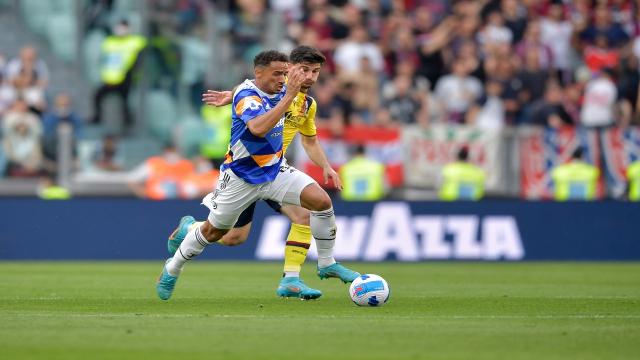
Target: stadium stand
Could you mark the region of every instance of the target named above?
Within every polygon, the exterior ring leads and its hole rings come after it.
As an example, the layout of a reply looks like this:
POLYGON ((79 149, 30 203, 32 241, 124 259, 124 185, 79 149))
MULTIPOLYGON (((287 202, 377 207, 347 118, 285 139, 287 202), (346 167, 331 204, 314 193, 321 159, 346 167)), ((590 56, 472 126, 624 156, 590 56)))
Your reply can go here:
MULTIPOLYGON (((319 0, 307 2, 247 1, 157 1, 148 9, 128 1, 82 1, 64 0, 3 2, 2 26, 19 30, 11 37, 0 31, 0 42, 5 63, 14 58, 22 47, 34 44, 52 74, 44 96, 50 107, 55 93, 68 92, 82 118, 93 117, 88 94, 100 84, 101 45, 115 23, 126 18, 134 31, 145 36, 149 44, 136 71, 128 101, 137 120, 131 132, 123 128, 115 98, 104 99, 107 119, 103 125, 88 125, 71 152, 79 155, 68 178, 81 177, 87 168, 87 153, 92 153, 105 135, 116 133, 123 143, 124 172, 135 166, 130 159, 142 160, 156 154, 163 144, 172 140, 185 155, 195 156, 206 140, 199 135, 207 126, 201 114, 200 93, 207 88, 229 89, 251 74, 251 59, 261 49, 276 48, 286 51, 301 43, 321 48, 328 60, 320 80, 311 93, 319 102, 317 121, 326 147, 336 166, 346 163, 355 144, 348 134, 363 128, 388 129, 402 146, 392 141, 382 147, 378 140, 363 144, 381 161, 401 173, 390 197, 422 196, 433 198, 437 194, 435 174, 454 157, 460 146, 470 146, 471 160, 488 171, 487 196, 552 198, 551 168, 568 160, 576 145, 585 148, 587 159, 604 170, 600 185, 602 197, 623 198, 626 166, 640 157, 638 57, 640 53, 640 32, 634 4, 622 1, 613 6, 582 2, 464 1, 337 1, 319 0)), ((317 174, 297 145, 292 148, 298 166, 317 174)), ((0 116, 12 105, 11 97, 0 91, 0 116)), ((13 87, 3 75, 3 89, 13 87)), ((89 192, 100 193, 99 185, 89 192)))

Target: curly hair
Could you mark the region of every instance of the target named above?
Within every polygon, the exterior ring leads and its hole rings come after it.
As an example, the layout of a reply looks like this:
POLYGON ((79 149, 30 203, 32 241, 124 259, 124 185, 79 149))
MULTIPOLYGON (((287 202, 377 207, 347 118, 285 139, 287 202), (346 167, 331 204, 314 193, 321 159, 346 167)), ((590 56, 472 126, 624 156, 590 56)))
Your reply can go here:
POLYGON ((271 62, 288 62, 289 59, 287 55, 278 51, 272 50, 263 51, 256 55, 254 59, 254 67, 263 66, 269 66, 271 62))

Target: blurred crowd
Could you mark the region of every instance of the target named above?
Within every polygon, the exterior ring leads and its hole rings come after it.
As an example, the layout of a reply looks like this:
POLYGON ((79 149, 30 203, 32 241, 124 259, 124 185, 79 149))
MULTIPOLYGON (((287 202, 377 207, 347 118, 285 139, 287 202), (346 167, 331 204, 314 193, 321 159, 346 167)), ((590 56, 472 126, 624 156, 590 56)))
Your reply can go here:
POLYGON ((57 129, 60 124, 66 123, 71 127, 76 139, 81 136, 83 121, 73 109, 72 100, 68 94, 64 93, 55 94, 50 104, 47 98, 47 88, 49 84, 49 71, 46 63, 39 58, 37 50, 33 47, 27 46, 20 50, 18 56, 7 61, 0 55, 0 129, 2 148, 0 152, 0 174, 16 177, 31 177, 55 173, 58 144, 57 129))
POLYGON ((342 0, 276 1, 238 1, 240 19, 249 18, 269 5, 286 16, 288 40, 292 44, 308 44, 321 48, 330 60, 324 75, 314 91, 319 104, 319 121, 338 128, 344 124, 361 123, 389 126, 417 123, 426 126, 435 122, 468 124, 483 128, 500 128, 506 125, 541 125, 555 128, 568 125, 599 127, 637 123, 640 43, 640 9, 635 2, 622 0, 589 1, 533 0, 479 0, 475 1, 413 0, 342 0))
MULTIPOLYGON (((277 39, 279 50, 287 51, 300 44, 318 47, 326 56, 328 61, 318 82, 311 91, 318 103, 317 122, 339 136, 347 125, 358 124, 392 128, 414 123, 426 127, 436 123, 465 124, 483 129, 499 129, 505 126, 535 125, 556 128, 567 126, 604 127, 638 124, 640 113, 638 90, 640 83, 640 5, 633 1, 619 0, 448 0, 154 0, 147 11, 148 29, 144 30, 145 38, 140 37, 128 21, 115 21, 109 14, 115 1, 93 0, 83 13, 85 32, 98 29, 108 35, 105 40, 137 36, 126 45, 137 50, 117 71, 107 74, 114 62, 103 61, 100 68, 102 83, 95 88, 95 108, 92 114, 76 114, 71 97, 64 93, 48 93, 49 69, 34 47, 25 46, 15 58, 5 59, 0 53, 0 116, 2 147, 0 154, 0 172, 9 176, 35 176, 56 171, 57 129, 63 123, 70 125, 75 139, 80 139, 88 123, 99 124, 103 97, 111 91, 122 96, 122 116, 129 127, 136 121, 127 101, 130 88, 136 85, 135 71, 141 56, 146 69, 148 86, 176 96, 180 80, 188 83, 193 108, 200 114, 199 93, 208 87, 215 87, 220 68, 205 82, 205 66, 196 58, 208 52, 191 44, 206 40, 205 8, 212 7, 216 26, 229 39, 233 60, 246 65, 236 82, 250 76, 252 56, 266 48, 273 33, 272 14, 278 14, 283 37, 277 39), (192 64, 195 71, 184 71, 192 64)), ((122 170, 122 163, 116 161, 118 137, 106 133, 103 142, 92 157, 95 167, 107 171, 122 170)), ((213 126, 229 126, 217 118, 227 113, 221 112, 210 119, 213 126)))

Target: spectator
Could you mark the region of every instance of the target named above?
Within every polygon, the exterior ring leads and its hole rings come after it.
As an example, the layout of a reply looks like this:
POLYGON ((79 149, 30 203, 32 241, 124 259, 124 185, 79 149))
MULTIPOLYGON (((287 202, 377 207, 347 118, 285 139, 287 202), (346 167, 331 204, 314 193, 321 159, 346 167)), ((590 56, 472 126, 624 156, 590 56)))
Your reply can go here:
POLYGON ((502 91, 501 98, 504 104, 507 123, 512 124, 521 113, 523 104, 528 104, 530 99, 526 98, 527 92, 523 92, 523 85, 521 79, 517 76, 519 61, 511 56, 509 51, 508 53, 496 54, 485 61, 485 72, 488 79, 499 81, 502 85, 502 91))
POLYGON ((440 77, 444 74, 445 67, 444 58, 445 49, 451 40, 456 24, 453 19, 447 18, 439 25, 435 29, 428 33, 419 34, 419 59, 418 74, 428 79, 432 87, 435 86, 440 77))
POLYGON ((332 120, 341 121, 345 125, 351 124, 353 120, 354 110, 353 100, 354 92, 354 82, 348 79, 347 80, 339 84, 336 95, 334 99, 334 103, 336 107, 333 111, 337 111, 340 115, 337 117, 332 116, 332 120))
POLYGON ((619 80, 617 82, 617 88, 620 107, 620 112, 619 121, 620 125, 625 126, 630 125, 633 120, 633 113, 639 109, 635 109, 638 105, 638 90, 640 86, 640 74, 639 61, 636 57, 631 55, 621 60, 619 80))
POLYGON ((502 14, 498 11, 493 11, 488 15, 488 19, 487 23, 478 35, 478 41, 483 47, 485 53, 492 53, 495 47, 503 45, 511 45, 513 38, 513 34, 510 28, 506 26, 502 14))
POLYGON ((381 199, 386 195, 387 189, 385 178, 385 165, 377 161, 367 158, 364 147, 360 144, 357 148, 353 158, 341 167, 339 171, 343 184, 341 195, 344 200, 351 201, 376 201, 381 199))
POLYGON ((74 141, 81 137, 83 124, 81 118, 73 109, 71 98, 67 93, 59 93, 54 100, 54 109, 44 114, 42 122, 44 130, 43 137, 43 148, 45 157, 51 160, 55 160, 57 153, 57 131, 60 124, 66 123, 72 126, 73 131, 74 141))
POLYGON ((93 165, 98 169, 109 172, 114 171, 122 171, 124 162, 118 149, 118 138, 114 135, 105 135, 102 140, 101 145, 93 155, 93 165))
POLYGON ((523 6, 522 6, 518 0, 501 0, 501 10, 505 20, 505 24, 511 31, 513 35, 512 44, 519 43, 522 39, 527 26, 527 9, 523 6))
POLYGON ((392 73, 395 66, 400 62, 408 62, 418 67, 419 62, 419 58, 416 46, 415 38, 410 27, 408 26, 404 26, 399 28, 393 36, 392 41, 387 58, 387 62, 388 68, 386 73, 392 73))
POLYGON ((579 200, 594 200, 597 196, 596 189, 599 176, 599 169, 583 160, 583 149, 577 147, 568 163, 558 166, 552 170, 552 177, 554 185, 554 196, 556 201, 579 200))
POLYGON ((388 3, 384 3, 384 1, 374 0, 366 0, 366 1, 361 8, 364 12, 364 23, 370 35, 375 39, 381 39, 385 35, 384 28, 385 21, 391 9, 388 3))
POLYGON ((315 6, 310 11, 307 22, 304 27, 304 34, 309 32, 317 34, 317 48, 326 54, 334 50, 335 46, 335 38, 340 37, 335 34, 336 25, 334 20, 330 16, 326 6, 315 6))
POLYGON ((598 36, 605 36, 607 43, 614 47, 619 47, 629 40, 629 35, 626 33, 621 25, 612 21, 612 15, 609 6, 605 3, 599 3, 593 12, 593 23, 584 30, 580 35, 581 39, 588 43, 595 43, 598 36))
POLYGON ((372 125, 376 127, 387 128, 391 129, 396 128, 401 125, 392 118, 390 111, 386 107, 382 107, 374 114, 374 120, 372 125))
MULTIPOLYGON (((424 105, 423 107, 424 98, 419 97, 419 94, 411 91, 412 79, 405 75, 400 75, 395 78, 393 82, 395 90, 393 96, 386 101, 385 106, 390 112, 393 119, 405 125, 413 124, 418 122, 417 116, 426 116, 424 105)), ((425 122, 423 120, 419 122, 425 122)))
POLYGON ((71 192, 66 188, 57 184, 52 176, 46 176, 41 179, 39 184, 37 192, 39 197, 44 200, 67 200, 71 198, 71 192))
POLYGON ((298 20, 302 19, 303 14, 302 10, 302 0, 270 0, 269 3, 271 8, 276 11, 283 14, 286 21, 298 20))
POLYGON ((485 95, 478 99, 470 108, 466 116, 466 123, 474 125, 478 128, 492 130, 499 130, 505 125, 505 113, 504 104, 500 96, 502 92, 502 85, 499 81, 489 80, 485 86, 485 95))
POLYGON ((44 93, 49 81, 48 69, 44 61, 38 58, 37 50, 32 47, 25 47, 21 49, 19 57, 14 59, 9 62, 6 68, 6 77, 15 92, 13 95, 5 95, 6 97, 14 99, 20 97, 24 99, 30 110, 40 115, 46 108, 45 94, 44 93))
POLYGON ((564 89, 564 93, 562 97, 563 108, 568 114, 571 121, 569 124, 574 125, 579 123, 581 105, 582 101, 582 97, 583 87, 580 83, 573 83, 568 85, 564 89))
POLYGON ((380 86, 379 75, 371 66, 371 62, 368 57, 361 58, 361 70, 356 73, 343 75, 342 80, 345 82, 349 82, 353 83, 353 88, 352 101, 355 114, 360 122, 371 123, 375 112, 379 107, 380 103, 379 90, 380 86))
POLYGON ((525 103, 534 102, 542 98, 544 94, 544 88, 549 76, 549 71, 545 70, 540 67, 539 56, 539 52, 531 48, 526 51, 525 58, 524 67, 517 75, 521 88, 519 97, 521 102, 525 103))
POLYGON ((452 73, 444 76, 438 80, 435 91, 436 97, 444 110, 448 122, 457 123, 462 123, 464 119, 464 114, 472 103, 482 95, 482 85, 478 79, 468 75, 468 69, 462 61, 456 60, 452 66, 452 73))
POLYGON ((607 37, 601 33, 595 36, 595 45, 590 45, 585 48, 584 53, 584 62, 594 75, 598 73, 604 68, 617 68, 619 61, 619 54, 618 50, 609 47, 609 42, 607 37))
POLYGON ((19 56, 8 63, 5 71, 8 81, 13 82, 18 81, 37 88, 44 89, 48 86, 49 78, 49 72, 46 63, 38 57, 37 51, 34 47, 28 46, 21 49, 19 56))
POLYGON ((17 93, 15 89, 11 83, 4 78, 2 72, 0 72, 0 118, 10 109, 17 98, 17 93))
POLYGON ((457 53, 456 58, 464 63, 468 70, 470 75, 482 81, 484 81, 486 77, 484 71, 482 59, 478 51, 476 44, 472 41, 465 41, 460 45, 457 53))
POLYGON ((185 177, 194 172, 194 165, 188 160, 183 158, 178 152, 174 145, 168 144, 161 155, 152 157, 147 160, 132 172, 130 176, 129 185, 134 194, 141 198, 156 200, 183 198, 185 196, 182 190, 182 181, 185 177))
POLYGON ((183 198, 192 199, 200 199, 215 189, 220 171, 213 167, 209 160, 200 156, 194 160, 194 171, 192 173, 186 174, 181 183, 181 193, 183 198))
POLYGON ((516 53, 520 59, 524 60, 528 51, 537 51, 539 54, 539 59, 540 67, 544 69, 548 69, 552 67, 553 61, 553 57, 552 52, 549 46, 542 42, 540 22, 538 20, 529 22, 523 39, 516 47, 516 53))
POLYGON ((544 45, 550 48, 552 56, 552 68, 558 71, 559 75, 559 79, 564 85, 571 80, 571 61, 572 57, 571 38, 573 31, 573 26, 571 22, 566 19, 564 5, 559 2, 552 2, 549 6, 548 15, 540 20, 541 33, 541 40, 544 45))
POLYGON ((232 23, 231 32, 234 38, 233 45, 234 53, 237 58, 242 58, 248 63, 250 59, 261 50, 261 45, 267 24, 267 17, 265 16, 266 2, 263 0, 237 0, 238 9, 232 13, 232 23))
POLYGON ((521 124, 529 124, 554 128, 559 128, 563 126, 573 124, 573 120, 563 106, 563 89, 558 83, 553 81, 547 83, 544 98, 533 103, 526 108, 521 124))
POLYGON ((628 199, 631 201, 640 201, 640 160, 637 160, 628 165, 626 172, 627 182, 627 189, 628 199))
POLYGON ((5 117, 2 125, 4 137, 3 138, 3 145, 4 151, 7 161, 7 175, 15 177, 31 177, 40 175, 43 165, 43 159, 40 140, 42 133, 42 127, 38 118, 34 114, 29 112, 26 102, 19 98, 5 117))
POLYGON ((363 26, 358 25, 350 29, 350 34, 348 39, 336 47, 334 60, 338 68, 338 72, 355 73, 361 70, 361 62, 358 60, 367 57, 371 64, 371 68, 377 72, 383 71, 383 59, 382 54, 378 46, 372 42, 370 40, 366 30, 363 26))
POLYGON ((464 146, 458 151, 457 157, 457 161, 445 165, 442 170, 442 184, 440 190, 440 199, 445 201, 468 200, 480 200, 484 195, 484 190, 486 174, 484 170, 469 161, 469 151, 468 147, 464 146))
POLYGON ((344 122, 344 116, 341 105, 337 95, 338 87, 339 85, 337 80, 333 77, 322 77, 315 86, 311 88, 312 94, 318 105, 317 107, 316 118, 318 124, 328 123, 331 118, 339 117, 341 122, 344 122))
POLYGON ((604 127, 613 125, 615 120, 615 108, 617 97, 617 90, 613 78, 614 73, 612 69, 606 68, 599 75, 588 82, 585 89, 583 105, 581 110, 580 119, 582 125, 589 127, 604 127))
POLYGON ((142 36, 131 34, 128 21, 122 19, 113 29, 113 35, 108 36, 104 41, 102 45, 101 76, 102 84, 98 89, 94 97, 94 115, 93 122, 98 124, 102 122, 102 109, 104 97, 112 93, 117 94, 121 99, 122 115, 126 126, 132 126, 133 120, 127 102, 132 83, 133 72, 140 58, 140 54, 146 45, 147 41, 142 36))
POLYGON ((216 169, 223 163, 228 150, 231 134, 232 112, 231 105, 219 106, 202 105, 201 110, 201 116, 206 127, 202 130, 206 133, 200 141, 200 155, 209 160, 216 169))

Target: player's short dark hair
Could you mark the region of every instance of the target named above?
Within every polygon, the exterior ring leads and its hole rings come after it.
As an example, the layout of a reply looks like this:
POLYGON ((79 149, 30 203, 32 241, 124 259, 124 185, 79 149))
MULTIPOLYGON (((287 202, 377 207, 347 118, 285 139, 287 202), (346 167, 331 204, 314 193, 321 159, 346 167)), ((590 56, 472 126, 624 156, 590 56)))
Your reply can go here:
POLYGON ((268 51, 263 51, 258 54, 254 57, 254 67, 263 66, 269 66, 271 62, 288 62, 289 60, 288 56, 281 52, 274 50, 266 50, 268 51))
POLYGON ((290 55, 290 59, 291 63, 296 64, 302 63, 319 64, 323 65, 326 61, 326 57, 317 49, 309 46, 302 45, 297 47, 291 51, 290 55))

